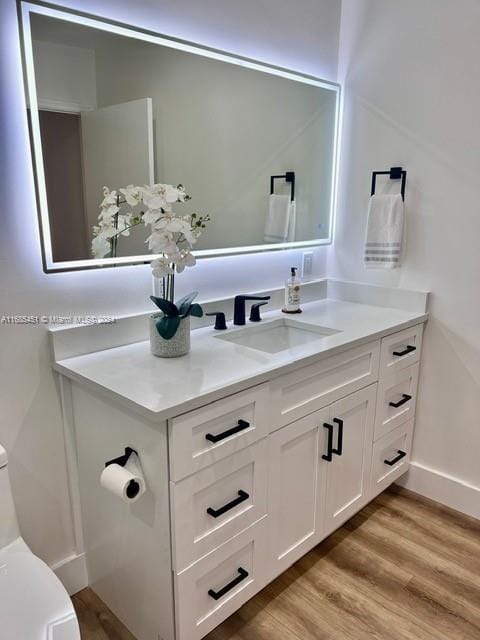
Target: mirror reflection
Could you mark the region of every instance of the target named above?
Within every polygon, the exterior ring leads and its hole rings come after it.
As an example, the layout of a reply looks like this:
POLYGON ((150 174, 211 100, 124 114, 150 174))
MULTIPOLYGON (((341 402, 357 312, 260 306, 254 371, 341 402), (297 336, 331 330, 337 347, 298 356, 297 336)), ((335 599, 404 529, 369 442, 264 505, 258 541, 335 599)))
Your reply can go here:
POLYGON ((191 198, 181 204, 181 215, 209 216, 209 232, 199 237, 193 249, 199 252, 328 239, 330 231, 338 91, 336 86, 318 86, 189 52, 41 15, 31 14, 32 47, 52 257, 53 262, 84 260, 89 258, 139 256, 147 255, 149 228, 142 222, 143 202, 132 208, 125 201, 125 194, 134 187, 149 188, 157 184, 182 185, 191 198), (117 226, 121 231, 125 212, 130 212, 128 234, 121 233, 108 246, 96 238, 106 186, 119 208, 117 226))

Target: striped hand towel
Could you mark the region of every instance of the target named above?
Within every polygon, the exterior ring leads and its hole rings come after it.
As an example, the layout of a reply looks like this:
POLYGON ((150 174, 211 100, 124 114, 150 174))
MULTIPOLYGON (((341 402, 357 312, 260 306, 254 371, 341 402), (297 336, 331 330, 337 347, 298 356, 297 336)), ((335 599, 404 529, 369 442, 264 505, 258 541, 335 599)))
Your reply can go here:
POLYGON ((374 268, 389 269, 401 267, 401 260, 404 224, 404 205, 401 195, 386 195, 374 195, 370 198, 365 242, 364 263, 366 268, 370 269, 374 268))

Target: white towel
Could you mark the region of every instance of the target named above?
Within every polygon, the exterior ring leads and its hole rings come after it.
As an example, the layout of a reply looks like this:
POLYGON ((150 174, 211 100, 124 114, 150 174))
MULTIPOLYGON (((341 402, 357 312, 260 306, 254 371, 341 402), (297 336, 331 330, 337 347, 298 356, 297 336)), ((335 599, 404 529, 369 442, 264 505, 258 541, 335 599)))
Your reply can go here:
POLYGON ((294 240, 295 232, 295 221, 296 215, 295 202, 291 202, 289 195, 283 195, 271 194, 269 200, 269 207, 265 227, 264 238, 265 242, 283 242, 290 241, 290 237, 294 240))
POLYGON ((364 263, 366 268, 372 268, 393 269, 401 266, 402 247, 404 227, 404 205, 401 195, 374 195, 370 198, 365 242, 364 263))
POLYGON ((289 206, 289 215, 288 213, 289 220, 287 236, 287 242, 291 242, 295 241, 296 219, 296 201, 290 201, 289 206))

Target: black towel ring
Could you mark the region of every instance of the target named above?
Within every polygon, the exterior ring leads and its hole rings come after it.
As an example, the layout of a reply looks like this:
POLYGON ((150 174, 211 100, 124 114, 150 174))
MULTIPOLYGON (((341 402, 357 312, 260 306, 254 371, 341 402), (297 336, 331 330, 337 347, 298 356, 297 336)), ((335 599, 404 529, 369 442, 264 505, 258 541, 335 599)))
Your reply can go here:
POLYGON ((290 183, 291 187, 291 191, 290 198, 293 203, 295 196, 295 171, 288 171, 284 174, 271 176, 270 179, 270 194, 274 194, 274 180, 279 179, 284 179, 288 183, 290 183))
POLYGON ((407 172, 401 167, 393 167, 388 171, 375 171, 372 173, 371 196, 375 195, 376 179, 376 175, 388 175, 391 180, 402 180, 401 187, 401 192, 402 200, 405 201, 405 192, 406 180, 407 172))

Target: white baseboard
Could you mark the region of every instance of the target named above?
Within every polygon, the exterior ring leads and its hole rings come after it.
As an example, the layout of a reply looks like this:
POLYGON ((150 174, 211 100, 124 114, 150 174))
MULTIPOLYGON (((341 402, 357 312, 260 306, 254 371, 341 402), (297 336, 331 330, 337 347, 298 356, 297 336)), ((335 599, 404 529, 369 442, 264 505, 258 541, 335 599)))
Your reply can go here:
POLYGON ((449 475, 416 462, 412 462, 407 473, 396 481, 397 484, 467 515, 480 519, 480 488, 449 475))
POLYGON ((88 577, 85 554, 81 554, 79 555, 73 555, 68 557, 51 567, 54 572, 60 580, 69 594, 71 596, 88 586, 88 577))

